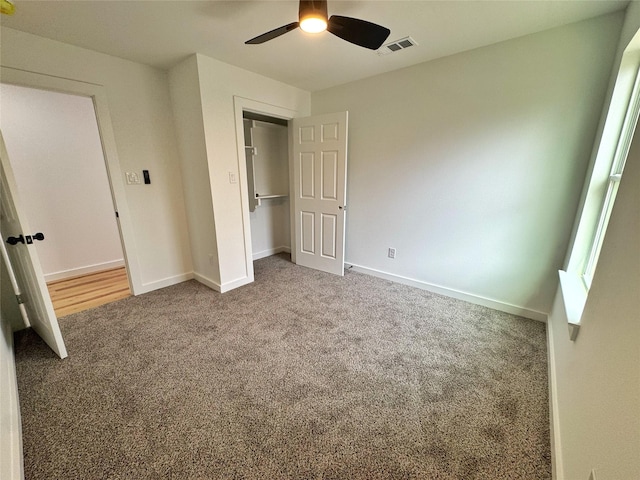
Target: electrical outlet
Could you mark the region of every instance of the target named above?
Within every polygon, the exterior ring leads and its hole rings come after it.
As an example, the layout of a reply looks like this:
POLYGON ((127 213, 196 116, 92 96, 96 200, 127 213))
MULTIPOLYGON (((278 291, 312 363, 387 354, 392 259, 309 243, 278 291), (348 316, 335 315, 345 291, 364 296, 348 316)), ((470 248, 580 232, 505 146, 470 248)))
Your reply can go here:
POLYGON ((214 266, 214 256, 213 254, 209 254, 208 257, 209 257, 209 261, 210 265, 214 266))
POLYGON ((393 259, 397 258, 396 257, 396 249, 391 247, 388 250, 388 258, 393 259))

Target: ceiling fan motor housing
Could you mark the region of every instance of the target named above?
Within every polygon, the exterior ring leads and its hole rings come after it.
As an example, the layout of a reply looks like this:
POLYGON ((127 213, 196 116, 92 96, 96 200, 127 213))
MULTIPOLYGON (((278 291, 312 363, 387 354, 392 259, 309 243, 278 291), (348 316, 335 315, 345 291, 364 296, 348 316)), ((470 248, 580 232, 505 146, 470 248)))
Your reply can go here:
POLYGON ((327 0, 301 0, 299 4, 299 22, 301 22, 307 18, 317 18, 322 19, 326 22, 328 19, 328 15, 327 0))

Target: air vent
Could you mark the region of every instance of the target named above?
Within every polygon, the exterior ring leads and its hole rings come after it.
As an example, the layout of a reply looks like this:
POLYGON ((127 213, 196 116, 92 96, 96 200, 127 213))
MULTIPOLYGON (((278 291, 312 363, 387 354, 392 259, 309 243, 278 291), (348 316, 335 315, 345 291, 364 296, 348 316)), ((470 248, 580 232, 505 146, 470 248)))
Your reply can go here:
POLYGON ((405 49, 418 44, 414 39, 409 36, 392 42, 382 46, 379 50, 377 50, 378 55, 385 55, 405 49))

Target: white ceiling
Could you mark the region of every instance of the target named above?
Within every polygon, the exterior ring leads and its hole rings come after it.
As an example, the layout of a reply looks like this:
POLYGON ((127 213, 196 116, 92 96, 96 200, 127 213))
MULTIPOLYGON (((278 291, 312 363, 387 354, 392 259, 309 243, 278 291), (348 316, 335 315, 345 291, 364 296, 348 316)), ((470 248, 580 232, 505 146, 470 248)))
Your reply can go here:
POLYGON ((275 28, 297 20, 298 3, 294 0, 232 1, 144 0, 108 1, 13 0, 17 10, 13 17, 2 15, 1 25, 142 63, 166 69, 193 53, 197 52, 309 91, 315 91, 426 61, 623 9, 630 2, 611 0, 544 0, 524 1, 454 0, 436 1, 414 0, 329 1, 329 13, 359 18, 383 25, 391 29, 390 41, 411 35, 420 45, 384 57, 346 42, 326 32, 316 35, 305 34, 299 29, 261 45, 245 45, 244 41, 275 28))

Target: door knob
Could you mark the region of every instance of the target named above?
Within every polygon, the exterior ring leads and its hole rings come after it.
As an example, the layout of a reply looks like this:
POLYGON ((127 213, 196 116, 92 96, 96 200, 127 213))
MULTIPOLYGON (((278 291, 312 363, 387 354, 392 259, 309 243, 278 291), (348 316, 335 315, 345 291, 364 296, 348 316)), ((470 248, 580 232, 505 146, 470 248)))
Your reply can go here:
POLYGON ((22 234, 17 237, 15 237, 11 236, 7 238, 6 242, 11 245, 15 245, 19 243, 23 243, 23 245, 25 241, 23 236, 22 234))
POLYGON ((31 236, 27 235, 26 237, 21 234, 17 237, 11 236, 7 238, 6 242, 11 245, 16 245, 19 243, 28 244, 32 244, 34 240, 41 241, 45 239, 43 233, 39 232, 31 236))
POLYGON ((33 241, 36 240, 40 241, 44 240, 44 235, 40 232, 33 235, 34 236, 27 235, 25 238, 26 244, 30 244, 29 245, 33 244, 33 241))

